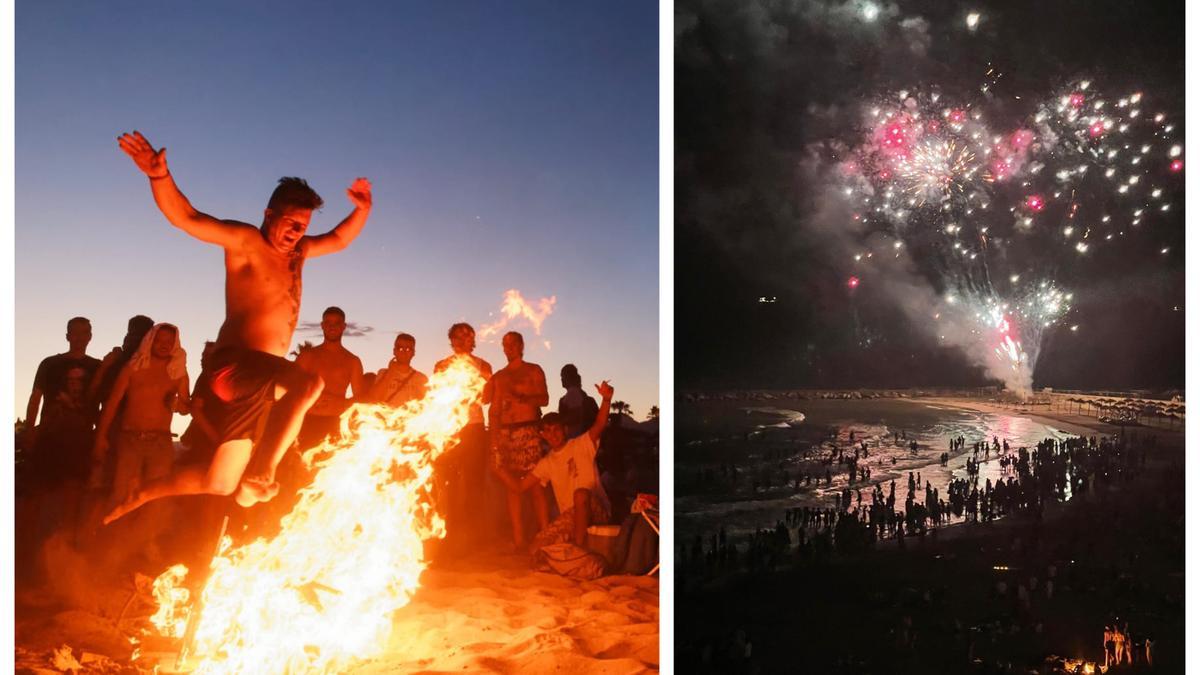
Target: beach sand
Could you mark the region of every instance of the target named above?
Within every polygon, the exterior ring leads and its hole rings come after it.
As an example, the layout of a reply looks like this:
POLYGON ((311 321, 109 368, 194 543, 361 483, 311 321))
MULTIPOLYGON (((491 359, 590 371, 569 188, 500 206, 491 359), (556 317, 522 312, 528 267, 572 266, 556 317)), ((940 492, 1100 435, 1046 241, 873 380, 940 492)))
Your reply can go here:
MULTIPOLYGON (((485 554, 460 563, 427 569, 422 576, 422 585, 410 603, 395 614, 393 636, 386 653, 350 671, 356 673, 414 672, 575 673, 617 674, 657 672, 659 660, 659 581, 657 577, 612 576, 590 581, 576 581, 530 570, 522 557, 485 554)), ((131 647, 124 635, 149 626, 143 619, 154 609, 138 600, 127 605, 133 586, 125 588, 92 587, 90 603, 75 591, 73 606, 31 606, 32 601, 54 595, 27 589, 18 600, 16 634, 18 672, 62 672, 54 667, 54 650, 67 646, 85 672, 129 672, 131 647)), ((142 659, 131 664, 148 673, 156 660, 167 664, 176 645, 163 639, 144 639, 142 659)))

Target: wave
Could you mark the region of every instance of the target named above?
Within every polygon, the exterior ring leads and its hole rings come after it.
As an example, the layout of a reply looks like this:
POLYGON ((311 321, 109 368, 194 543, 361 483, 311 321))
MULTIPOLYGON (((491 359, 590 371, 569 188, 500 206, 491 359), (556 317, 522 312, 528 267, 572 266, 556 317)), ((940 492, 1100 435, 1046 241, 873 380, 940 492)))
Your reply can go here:
POLYGON ((755 429, 776 428, 790 428, 800 426, 806 419, 806 415, 799 411, 769 407, 748 407, 743 409, 747 414, 754 413, 758 413, 778 416, 785 418, 781 421, 774 424, 769 424, 757 425, 755 429))

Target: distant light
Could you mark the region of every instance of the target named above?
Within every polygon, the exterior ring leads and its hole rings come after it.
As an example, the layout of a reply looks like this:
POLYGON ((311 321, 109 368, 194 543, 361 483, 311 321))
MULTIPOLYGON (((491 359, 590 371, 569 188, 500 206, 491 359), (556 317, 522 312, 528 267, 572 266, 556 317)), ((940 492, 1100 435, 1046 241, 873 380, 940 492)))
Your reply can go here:
POLYGON ((862 14, 865 21, 872 22, 877 18, 880 10, 878 6, 870 2, 868 2, 863 5, 862 14))
POLYGON ((1039 195, 1031 195, 1026 200, 1026 207, 1032 211, 1037 212, 1042 211, 1045 205, 1043 198, 1039 195))
POLYGON ((1169 155, 1171 158, 1177 157, 1181 154, 1182 150, 1181 145, 1174 145, 1170 148, 1169 155))
POLYGON ((850 289, 854 289, 858 287, 860 282, 859 278, 855 276, 851 276, 847 281, 847 285, 850 289))
POLYGON ((1071 331, 1077 331, 1078 329, 1078 325, 1072 325, 1070 328, 1071 331))
POLYGON ((1180 159, 1176 159, 1171 162, 1170 167, 1171 172, 1180 172, 1183 168, 1183 161, 1180 159))
POLYGON ((981 17, 978 12, 969 12, 966 17, 966 25, 969 30, 974 31, 978 26, 981 17))

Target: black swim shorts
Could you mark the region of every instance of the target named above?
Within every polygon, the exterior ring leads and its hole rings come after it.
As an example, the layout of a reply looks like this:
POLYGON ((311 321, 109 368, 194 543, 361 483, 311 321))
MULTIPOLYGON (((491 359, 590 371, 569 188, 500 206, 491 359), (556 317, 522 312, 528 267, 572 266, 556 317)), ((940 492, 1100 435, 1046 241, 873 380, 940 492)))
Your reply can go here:
POLYGON ((210 365, 211 374, 210 387, 220 413, 213 416, 218 422, 218 445, 230 440, 249 439, 257 441, 275 397, 275 386, 282 373, 289 369, 294 368, 295 364, 281 357, 263 352, 235 347, 224 347, 212 354, 210 365))

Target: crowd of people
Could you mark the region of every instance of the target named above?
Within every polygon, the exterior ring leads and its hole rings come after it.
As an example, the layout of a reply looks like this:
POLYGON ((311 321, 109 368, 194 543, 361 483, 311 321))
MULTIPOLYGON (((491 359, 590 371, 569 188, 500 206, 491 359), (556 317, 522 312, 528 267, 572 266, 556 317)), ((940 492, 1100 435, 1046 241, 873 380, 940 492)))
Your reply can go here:
POLYGON ((796 659, 794 667, 823 665, 830 672, 861 672, 887 664, 899 669, 937 663, 960 672, 1023 672, 1022 665, 1046 659, 1037 672, 1072 672, 1083 664, 1144 668, 1155 664, 1162 613, 1183 597, 1155 592, 1142 566, 1156 566, 1137 554, 1142 544, 1123 548, 1128 532, 1138 531, 1156 551, 1182 553, 1179 522, 1168 514, 1179 513, 1182 492, 1163 488, 1178 476, 1178 467, 1147 464, 1159 439, 1127 430, 1114 437, 1048 438, 1030 448, 1015 447, 998 438, 972 444, 955 438, 949 451, 967 454, 963 472, 936 487, 917 471, 830 496, 834 505, 785 508, 773 525, 734 535, 723 524, 714 532, 679 543, 676 581, 689 612, 733 601, 730 597, 778 597, 772 608, 756 604, 728 621, 697 622, 698 641, 684 646, 680 659, 700 672, 750 672, 789 661, 786 635, 827 619, 784 619, 774 613, 827 602, 859 603, 837 613, 845 620, 828 629, 829 637, 845 633, 846 642, 796 659), (872 628, 885 639, 864 650, 856 636, 869 616, 886 617, 886 627, 872 628), (1079 508, 1056 510, 1053 526, 1043 522, 1049 505, 1080 497, 1079 508), (935 569, 972 569, 975 576, 946 578, 935 569), (1090 647, 1092 632, 1108 621, 1102 646, 1090 647), (952 538, 945 526, 951 524, 978 523, 952 538), (1078 649, 1083 659, 1046 656, 1078 649), (1083 606, 1090 608, 1090 621, 1077 615, 1083 606), (754 634, 755 649, 742 652, 754 634), (1001 470, 997 471, 980 471, 989 462, 1001 470), (792 628, 771 629, 777 621, 792 628))
MULTIPOLYGON (((46 358, 38 367, 18 443, 22 460, 18 487, 24 507, 20 521, 26 553, 51 530, 67 531, 77 543, 104 526, 145 519, 139 530, 158 533, 167 531, 165 498, 201 495, 268 515, 283 516, 307 478, 299 453, 339 434, 341 414, 354 402, 401 406, 424 396, 428 377, 411 366, 418 340, 407 332, 396 335, 391 362, 376 372, 365 371, 360 358, 343 345, 347 314, 336 306, 322 312, 323 341, 287 357, 300 310, 302 269, 306 259, 342 251, 364 227, 372 206, 370 182, 360 177, 345 192, 354 209, 340 224, 322 235, 305 234, 313 213, 324 201, 302 178, 283 178, 269 199, 261 226, 214 218, 194 208, 175 184, 162 149, 155 150, 138 131, 119 137, 119 145, 147 177, 154 200, 168 221, 195 239, 225 249, 226 313, 215 339, 204 344, 200 372, 192 387, 178 326, 139 315, 130 319, 124 341, 101 360, 86 354, 92 334, 89 319, 75 316, 67 324, 68 351, 46 358), (177 451, 170 428, 175 414, 192 417, 177 451)), ((452 448, 438 461, 433 494, 446 518, 449 537, 443 552, 465 552, 494 530, 491 514, 505 509, 487 502, 488 485, 504 487, 512 549, 522 551, 557 540, 583 546, 588 526, 610 521, 613 511, 597 461, 601 435, 609 420, 613 388, 606 381, 596 386, 599 402, 585 391, 577 367, 567 363, 560 372, 564 392, 555 411, 542 414, 550 402, 543 368, 525 360, 523 335, 510 331, 501 340, 507 363, 498 370, 474 354, 476 335, 471 325, 457 322, 448 331, 451 354, 434 365, 434 372, 462 363, 487 380, 452 448), (531 505, 537 529, 526 531, 525 504, 531 505), (559 516, 554 521, 545 494, 550 485, 559 516)), ((153 549, 159 540, 125 543, 153 549)))
MULTIPOLYGON (((1156 445, 1156 437, 1142 438, 1135 436, 1047 438, 1032 448, 1011 449, 1007 440, 974 442, 966 461, 964 478, 951 478, 943 491, 921 478, 920 472, 908 472, 905 501, 898 503, 896 480, 880 481, 864 486, 859 460, 870 453, 865 443, 854 446, 853 453, 843 448, 834 448, 822 459, 825 465, 839 463, 847 470, 848 484, 832 497, 834 506, 823 508, 805 506, 788 509, 773 527, 762 527, 749 535, 740 550, 723 529, 709 535, 708 547, 699 535, 680 545, 681 571, 705 577, 736 569, 772 568, 790 558, 809 560, 832 552, 851 553, 873 548, 879 541, 892 540, 901 548, 909 537, 935 536, 939 527, 958 522, 988 522, 1012 513, 1039 514, 1048 501, 1061 501, 1096 490, 1097 485, 1129 480, 1145 466, 1147 452, 1156 445), (1001 478, 980 480, 980 464, 995 460, 1001 468, 1001 478)), ((803 471, 796 474, 795 488, 809 485, 810 475, 803 471)), ((965 450, 965 438, 950 440, 950 451, 965 450)), ((738 470, 721 466, 717 475, 736 477, 738 470)), ((949 452, 939 456, 939 464, 948 464, 949 452)), ((825 487, 832 484, 826 468, 825 487)))
MULTIPOLYGON (((96 528, 98 508, 110 522, 168 493, 193 466, 209 470, 229 418, 222 415, 218 379, 227 375, 211 368, 215 342, 206 342, 201 359, 202 372, 191 388, 178 327, 139 315, 129 320, 123 344, 112 349, 102 360, 86 355, 92 332, 90 320, 77 316, 67 323, 68 351, 45 358, 38 367, 26 412, 27 423, 18 440, 21 450, 20 495, 46 522, 35 524, 22 521, 29 533, 65 528, 78 540, 96 528), (176 414, 192 417, 177 446, 170 427, 176 414)), ((606 382, 599 385, 600 403, 585 391, 576 366, 567 363, 559 372, 564 391, 554 412, 542 414, 550 399, 542 368, 524 360, 522 334, 510 331, 501 341, 509 363, 493 374, 490 364, 474 355, 475 333, 470 324, 458 323, 449 328, 451 355, 436 364, 435 371, 447 367, 456 358, 468 357, 490 379, 438 477, 455 542, 474 543, 478 526, 487 467, 505 486, 514 548, 524 548, 532 539, 525 534, 522 496, 533 504, 541 543, 561 530, 566 515, 572 540, 581 538, 575 529, 609 521, 612 510, 594 459, 606 423, 613 390, 606 382), (552 485, 560 517, 552 524, 542 484, 552 485), (580 478, 565 472, 570 462, 592 472, 580 478), (586 498, 587 509, 576 519, 576 499, 586 498), (483 405, 489 405, 488 424, 483 421, 483 405)), ((365 371, 359 358, 342 344, 347 318, 339 307, 329 307, 321 317, 322 343, 296 351, 295 366, 320 377, 321 391, 303 418, 293 447, 280 467, 281 492, 269 502, 287 508, 308 476, 298 458, 300 452, 338 436, 340 415, 353 403, 371 403, 399 407, 424 396, 429 377, 412 366, 417 339, 406 332, 395 337, 391 362, 376 372, 365 371)), ((254 424, 265 426, 267 418, 261 416, 254 424)))

